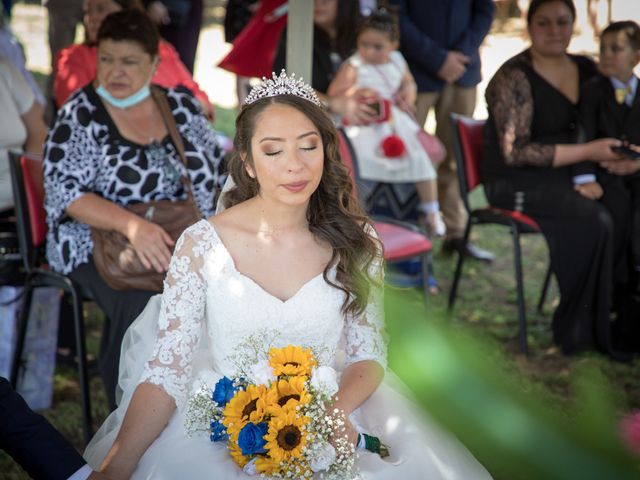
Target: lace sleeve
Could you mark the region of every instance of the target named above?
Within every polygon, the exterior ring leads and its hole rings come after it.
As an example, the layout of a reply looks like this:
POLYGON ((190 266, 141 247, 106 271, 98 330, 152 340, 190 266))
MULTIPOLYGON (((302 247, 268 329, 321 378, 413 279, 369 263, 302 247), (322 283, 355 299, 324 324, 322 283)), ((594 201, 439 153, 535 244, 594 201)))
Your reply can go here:
POLYGON ((204 248, 207 244, 207 226, 201 221, 185 231, 177 243, 164 284, 158 323, 158 332, 150 359, 146 364, 140 381, 161 386, 175 401, 177 406, 182 405, 187 394, 192 368, 191 363, 200 338, 205 316, 205 296, 206 287, 203 274, 204 257, 209 248, 204 248))
POLYGON ((503 68, 499 70, 491 81, 487 89, 486 96, 487 103, 495 124, 500 148, 506 165, 515 167, 524 166, 551 167, 555 152, 555 146, 531 142, 531 123, 533 118, 534 106, 530 84, 524 72, 519 68, 503 68))
MULTIPOLYGON (((369 269, 369 275, 374 280, 371 284, 368 303, 364 311, 359 315, 348 315, 346 320, 345 331, 346 355, 345 366, 364 360, 372 360, 378 362, 386 369, 387 363, 387 339, 384 321, 383 294, 384 277, 382 251, 379 256, 372 263, 369 269)), ((376 236, 374 231, 371 236, 376 236)))

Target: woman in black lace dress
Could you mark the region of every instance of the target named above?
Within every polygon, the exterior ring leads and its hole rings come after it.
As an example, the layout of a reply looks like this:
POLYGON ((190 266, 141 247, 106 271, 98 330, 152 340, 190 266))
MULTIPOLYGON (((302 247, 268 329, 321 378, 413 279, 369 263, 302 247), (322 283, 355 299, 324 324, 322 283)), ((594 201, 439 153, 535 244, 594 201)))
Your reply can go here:
POLYGON ((566 354, 594 347, 617 358, 624 358, 615 348, 611 333, 610 317, 614 264, 619 260, 628 212, 624 207, 607 209, 603 203, 615 205, 618 191, 605 191, 600 202, 580 191, 578 163, 585 161, 612 161, 618 158, 610 149, 619 142, 613 139, 605 139, 581 144, 580 124, 577 107, 580 85, 596 73, 594 63, 585 57, 567 54, 566 50, 570 41, 575 17, 575 8, 571 0, 532 0, 527 18, 532 47, 506 61, 491 81, 486 92, 489 114, 485 135, 486 147, 483 174, 486 194, 491 204, 524 212, 534 218, 541 228, 549 245, 552 267, 559 284, 561 300, 553 316, 553 338, 566 354))

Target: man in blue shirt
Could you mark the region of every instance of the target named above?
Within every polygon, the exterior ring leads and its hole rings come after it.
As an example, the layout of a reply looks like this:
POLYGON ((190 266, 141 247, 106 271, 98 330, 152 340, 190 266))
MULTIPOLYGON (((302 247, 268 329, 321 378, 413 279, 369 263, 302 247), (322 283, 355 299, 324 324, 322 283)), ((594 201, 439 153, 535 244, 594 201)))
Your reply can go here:
POLYGON ((436 133, 447 149, 447 157, 438 167, 439 202, 448 232, 442 246, 444 253, 451 253, 456 250, 480 260, 491 261, 494 256, 470 244, 464 245, 462 240, 467 217, 460 195, 452 144, 450 113, 457 113, 472 117, 476 102, 476 87, 481 79, 479 48, 491 25, 495 9, 493 0, 392 0, 399 8, 401 39, 401 50, 407 61, 418 87, 418 95, 416 105, 418 122, 423 126, 430 108, 434 108, 437 122, 436 133))

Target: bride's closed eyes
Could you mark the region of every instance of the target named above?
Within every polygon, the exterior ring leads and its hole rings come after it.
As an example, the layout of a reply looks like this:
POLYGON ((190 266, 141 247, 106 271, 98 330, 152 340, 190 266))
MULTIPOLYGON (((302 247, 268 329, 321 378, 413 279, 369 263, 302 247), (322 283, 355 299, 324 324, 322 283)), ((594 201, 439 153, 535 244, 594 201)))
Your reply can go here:
MULTIPOLYGON (((279 150, 273 149, 274 150, 266 149, 262 151, 264 152, 263 153, 268 156, 276 156, 283 152, 281 151, 283 150, 277 149, 279 150)), ((313 151, 317 149, 319 145, 316 144, 308 146, 303 146, 297 147, 301 150, 306 152, 309 151, 313 151)))
MULTIPOLYGON (((262 153, 268 156, 276 156, 283 152, 282 147, 281 149, 279 143, 286 143, 287 139, 276 137, 266 137, 260 140, 262 153)), ((320 138, 317 132, 312 131, 303 134, 297 137, 296 141, 305 140, 305 141, 298 144, 297 148, 305 152, 315 151, 319 146, 320 142, 320 138)))

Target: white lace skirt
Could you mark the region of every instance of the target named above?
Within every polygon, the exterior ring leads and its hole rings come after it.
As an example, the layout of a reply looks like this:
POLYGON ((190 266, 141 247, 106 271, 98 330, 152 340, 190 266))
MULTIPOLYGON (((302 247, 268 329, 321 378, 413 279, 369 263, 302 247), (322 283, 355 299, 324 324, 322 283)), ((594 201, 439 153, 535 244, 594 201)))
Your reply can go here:
MULTIPOLYGON (((388 480, 484 480, 492 477, 454 437, 439 427, 413 403, 401 382, 392 373, 387 373, 385 381, 350 418, 358 430, 377 436, 390 447, 391 456, 385 459, 369 452, 358 452, 357 465, 363 479, 388 480)), ((182 478, 193 480, 230 479, 250 479, 232 461, 223 444, 211 442, 206 434, 189 437, 185 434, 183 411, 177 410, 164 430, 142 457, 132 479, 172 480, 182 478)), ((122 347, 119 386, 122 390, 119 408, 110 415, 87 447, 84 456, 91 467, 98 468, 108 452, 119 430, 132 394, 141 375, 144 363, 151 353, 156 333, 160 304, 160 295, 153 297, 143 312, 127 331, 122 347)), ((194 364, 196 378, 210 385, 214 384, 220 376, 205 368, 205 352, 200 351, 194 364)))

